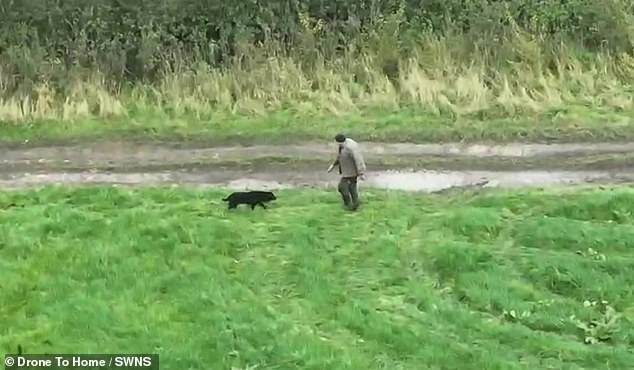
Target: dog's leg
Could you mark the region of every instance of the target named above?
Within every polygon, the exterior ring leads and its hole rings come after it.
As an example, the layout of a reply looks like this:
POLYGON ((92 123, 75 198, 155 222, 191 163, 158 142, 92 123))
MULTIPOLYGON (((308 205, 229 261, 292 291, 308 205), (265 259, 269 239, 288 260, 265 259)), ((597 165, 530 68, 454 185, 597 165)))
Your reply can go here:
POLYGON ((258 203, 263 209, 267 209, 267 208, 263 202, 260 202, 258 203))
POLYGON ((254 210, 256 205, 258 204, 256 203, 252 203, 251 205, 251 209, 254 210))
POLYGON ((233 209, 237 208, 237 204, 235 203, 229 202, 228 209, 233 209))

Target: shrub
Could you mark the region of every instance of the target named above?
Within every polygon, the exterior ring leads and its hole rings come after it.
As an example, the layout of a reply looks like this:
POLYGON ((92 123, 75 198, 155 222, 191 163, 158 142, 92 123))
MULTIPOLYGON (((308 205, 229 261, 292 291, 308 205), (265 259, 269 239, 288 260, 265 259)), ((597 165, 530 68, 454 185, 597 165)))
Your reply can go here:
POLYGON ((174 114, 205 114, 214 111, 257 113, 293 104, 300 109, 335 113, 373 106, 397 107, 416 106, 433 114, 466 115, 513 115, 552 109, 565 104, 599 105, 614 109, 627 109, 632 105, 628 86, 632 78, 632 3, 622 0, 519 1, 462 0, 396 1, 310 1, 288 0, 259 4, 254 1, 231 2, 190 0, 66 0, 10 0, 0 6, 0 120, 69 119, 92 115, 124 115, 132 109, 160 110, 174 114))

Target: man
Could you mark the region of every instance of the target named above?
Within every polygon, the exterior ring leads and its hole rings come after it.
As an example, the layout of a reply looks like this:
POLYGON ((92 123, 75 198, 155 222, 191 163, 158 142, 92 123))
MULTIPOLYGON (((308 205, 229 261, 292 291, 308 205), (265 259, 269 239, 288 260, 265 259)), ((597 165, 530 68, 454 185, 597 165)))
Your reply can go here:
POLYGON ((338 190, 341 195, 345 207, 353 211, 358 209, 360 203, 359 199, 357 181, 358 178, 364 179, 364 175, 366 166, 358 145, 354 140, 347 138, 342 134, 336 134, 335 139, 338 145, 338 156, 328 169, 329 174, 335 166, 339 166, 339 172, 342 176, 338 185, 338 190))

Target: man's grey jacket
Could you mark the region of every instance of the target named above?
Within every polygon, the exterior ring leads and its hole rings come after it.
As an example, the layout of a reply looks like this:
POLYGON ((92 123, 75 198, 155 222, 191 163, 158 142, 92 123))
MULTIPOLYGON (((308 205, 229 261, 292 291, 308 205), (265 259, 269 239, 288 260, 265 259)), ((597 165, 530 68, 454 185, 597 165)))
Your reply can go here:
POLYGON ((338 156, 333 165, 338 166, 339 168, 339 173, 344 177, 357 177, 363 175, 366 170, 366 165, 364 159, 357 142, 347 137, 345 141, 340 147, 338 156))

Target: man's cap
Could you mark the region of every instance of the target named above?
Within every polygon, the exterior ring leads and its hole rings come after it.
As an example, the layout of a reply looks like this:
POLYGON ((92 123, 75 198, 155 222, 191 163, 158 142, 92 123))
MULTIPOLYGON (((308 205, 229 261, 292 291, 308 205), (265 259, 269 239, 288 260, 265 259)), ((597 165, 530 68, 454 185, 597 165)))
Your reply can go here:
POLYGON ((345 142, 346 138, 346 136, 340 133, 335 136, 335 141, 341 143, 345 142))

